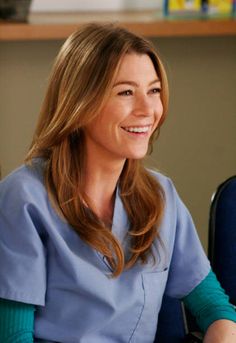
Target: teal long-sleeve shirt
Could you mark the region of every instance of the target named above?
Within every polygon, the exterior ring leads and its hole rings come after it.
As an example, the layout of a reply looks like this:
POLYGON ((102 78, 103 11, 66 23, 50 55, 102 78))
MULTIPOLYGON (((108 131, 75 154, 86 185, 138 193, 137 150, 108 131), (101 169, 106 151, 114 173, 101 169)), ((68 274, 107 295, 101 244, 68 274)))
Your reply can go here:
MULTIPOLYGON (((234 306, 229 303, 229 299, 217 280, 215 275, 211 270, 208 275, 192 292, 182 299, 185 305, 192 313, 195 317, 200 328, 205 333, 210 324, 219 319, 227 319, 236 322, 236 314, 234 306)), ((0 299, 0 343, 33 343, 34 314, 36 306, 3 299, 0 299)))
POLYGON ((0 299, 0 343, 32 343, 33 341, 34 313, 35 309, 34 305, 26 304, 14 301, 7 300, 3 299, 0 299))

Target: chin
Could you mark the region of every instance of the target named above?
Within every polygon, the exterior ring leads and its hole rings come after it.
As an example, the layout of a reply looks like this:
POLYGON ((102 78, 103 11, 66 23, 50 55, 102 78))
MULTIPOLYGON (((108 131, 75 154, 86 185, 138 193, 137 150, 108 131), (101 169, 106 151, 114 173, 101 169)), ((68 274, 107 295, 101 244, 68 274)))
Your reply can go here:
POLYGON ((145 152, 141 153, 142 152, 130 154, 126 157, 129 159, 139 160, 144 158, 146 156, 147 152, 146 150, 145 152))

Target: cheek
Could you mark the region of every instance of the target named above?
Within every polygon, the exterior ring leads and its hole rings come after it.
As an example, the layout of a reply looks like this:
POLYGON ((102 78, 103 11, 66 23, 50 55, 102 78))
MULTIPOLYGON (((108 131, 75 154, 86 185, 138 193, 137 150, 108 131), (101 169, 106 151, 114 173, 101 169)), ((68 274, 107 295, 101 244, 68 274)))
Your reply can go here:
POLYGON ((155 119, 154 124, 152 129, 152 133, 151 136, 161 124, 164 118, 163 117, 163 106, 161 102, 156 106, 155 117, 155 119))
POLYGON ((160 101, 157 106, 156 108, 155 117, 155 123, 157 127, 158 124, 161 120, 163 116, 163 105, 161 101, 160 101))
POLYGON ((162 115, 163 111, 163 103, 161 99, 159 99, 158 108, 158 112, 160 116, 162 115))
POLYGON ((119 104, 116 106, 113 105, 115 104, 107 104, 103 109, 100 114, 99 119, 99 124, 106 124, 106 126, 112 125, 115 122, 119 120, 120 114, 122 112, 120 108, 119 104))

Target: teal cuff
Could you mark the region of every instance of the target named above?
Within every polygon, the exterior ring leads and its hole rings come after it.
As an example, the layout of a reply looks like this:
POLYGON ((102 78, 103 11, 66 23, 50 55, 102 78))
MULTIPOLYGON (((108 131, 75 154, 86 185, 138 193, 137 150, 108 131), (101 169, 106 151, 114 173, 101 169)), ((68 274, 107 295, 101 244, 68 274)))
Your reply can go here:
POLYGON ((0 343, 32 343, 33 341, 34 312, 34 305, 22 303, 4 299, 0 299, 0 343))
POLYGON ((190 311, 196 319, 197 323, 202 331, 205 333, 208 327, 215 321, 221 319, 227 319, 236 322, 236 314, 234 306, 229 302, 229 297, 225 293, 212 270, 211 270, 205 279, 186 296, 182 299, 185 305, 190 311))

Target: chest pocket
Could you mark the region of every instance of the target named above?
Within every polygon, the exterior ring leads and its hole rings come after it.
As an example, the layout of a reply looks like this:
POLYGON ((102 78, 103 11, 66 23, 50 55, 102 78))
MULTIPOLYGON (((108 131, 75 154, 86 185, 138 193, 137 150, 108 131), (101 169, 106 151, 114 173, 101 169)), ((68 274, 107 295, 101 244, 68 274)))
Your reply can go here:
POLYGON ((168 268, 164 268, 163 270, 151 272, 142 272, 142 284, 144 292, 144 305, 142 313, 139 322, 130 342, 141 343, 153 343, 155 335, 157 326, 158 316, 161 305, 164 292, 167 280, 168 274, 168 268))

